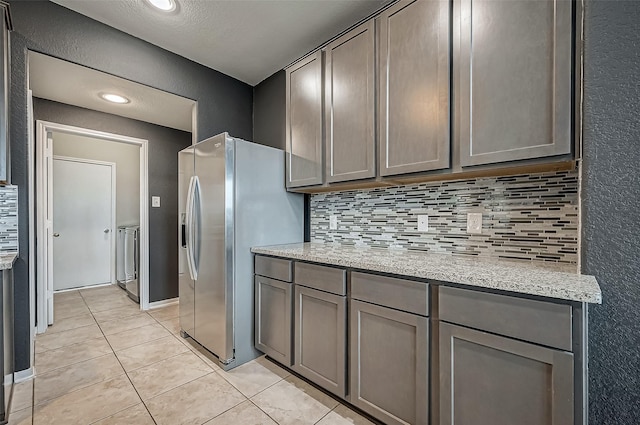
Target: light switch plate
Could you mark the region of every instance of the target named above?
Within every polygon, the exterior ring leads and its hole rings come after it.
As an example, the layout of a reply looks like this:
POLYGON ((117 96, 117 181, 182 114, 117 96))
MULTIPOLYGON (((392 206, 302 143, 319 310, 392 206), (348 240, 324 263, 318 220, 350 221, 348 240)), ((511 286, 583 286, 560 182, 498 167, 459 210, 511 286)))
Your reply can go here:
POLYGON ((330 222, 329 226, 330 230, 337 230, 338 226, 338 222, 337 217, 336 215, 331 215, 330 218, 330 222))
POLYGON ((160 197, 158 196, 152 196, 152 207, 159 208, 160 206, 160 197))
POLYGON ((418 221, 417 228, 418 232, 427 232, 429 231, 428 220, 428 215, 418 215, 418 221))
POLYGON ((482 213, 467 213, 467 233, 472 234, 482 234, 482 213))

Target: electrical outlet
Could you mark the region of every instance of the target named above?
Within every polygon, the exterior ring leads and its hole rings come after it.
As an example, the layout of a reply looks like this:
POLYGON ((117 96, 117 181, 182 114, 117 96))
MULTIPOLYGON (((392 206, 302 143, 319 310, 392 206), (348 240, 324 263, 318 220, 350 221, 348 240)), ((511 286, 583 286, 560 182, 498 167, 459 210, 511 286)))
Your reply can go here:
POLYGON ((158 196, 152 196, 152 207, 156 208, 160 207, 160 197, 158 196))
POLYGON ((330 222, 329 226, 330 230, 337 230, 338 226, 338 220, 336 215, 331 215, 330 218, 330 222))
POLYGON ((482 213, 467 213, 467 233, 472 234, 482 234, 482 213))
POLYGON ((417 228, 418 232, 428 232, 429 229, 428 224, 428 215, 418 215, 418 221, 417 228))

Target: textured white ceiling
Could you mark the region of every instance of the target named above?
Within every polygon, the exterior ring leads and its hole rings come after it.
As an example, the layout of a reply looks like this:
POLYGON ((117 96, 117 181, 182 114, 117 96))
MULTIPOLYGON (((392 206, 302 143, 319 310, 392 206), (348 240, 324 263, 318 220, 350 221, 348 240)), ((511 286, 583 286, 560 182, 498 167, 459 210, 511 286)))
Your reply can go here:
POLYGON ((391 0, 178 0, 178 10, 169 14, 156 11, 143 0, 51 0, 56 3, 163 48, 252 85, 256 84, 386 4, 391 0))
POLYGON ((185 131, 192 132, 192 112, 195 101, 162 91, 117 77, 35 52, 29 52, 29 86, 35 97, 46 99, 156 124, 185 131), (130 99, 130 103, 121 105, 110 103, 98 97, 101 92, 109 92, 122 95, 130 99))

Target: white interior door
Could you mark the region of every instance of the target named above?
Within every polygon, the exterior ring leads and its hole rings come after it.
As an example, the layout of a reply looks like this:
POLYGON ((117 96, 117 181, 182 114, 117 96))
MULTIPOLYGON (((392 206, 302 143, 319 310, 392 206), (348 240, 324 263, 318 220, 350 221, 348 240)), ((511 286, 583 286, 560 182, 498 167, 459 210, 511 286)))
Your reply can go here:
POLYGON ((59 290, 113 282, 113 236, 115 192, 115 164, 69 158, 54 157, 53 166, 53 290, 59 290))

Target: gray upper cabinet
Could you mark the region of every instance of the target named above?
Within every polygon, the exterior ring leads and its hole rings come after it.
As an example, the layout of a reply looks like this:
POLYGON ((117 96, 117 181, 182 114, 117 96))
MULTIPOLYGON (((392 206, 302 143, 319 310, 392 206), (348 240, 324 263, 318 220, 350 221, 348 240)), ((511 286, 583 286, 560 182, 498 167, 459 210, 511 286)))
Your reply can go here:
POLYGON ((321 52, 317 52, 292 66, 286 70, 286 183, 287 187, 298 187, 323 184, 322 119, 322 67, 321 52))
POLYGON ((324 78, 325 96, 324 100, 325 118, 326 180, 330 183, 375 177, 375 85, 375 48, 374 21, 370 20, 329 44, 325 49, 325 73, 324 78))
POLYGON ((378 117, 380 152, 380 175, 385 176, 441 169, 450 167, 449 110, 449 51, 450 41, 449 32, 450 10, 449 1, 431 1, 403 0, 378 16, 379 40, 379 113, 378 117))
POLYGON ((10 162, 9 129, 9 102, 10 72, 10 48, 9 39, 10 35, 9 31, 12 30, 12 23, 8 3, 0 0, 0 12, 2 15, 0 33, 0 56, 2 63, 0 66, 0 162, 0 182, 5 182, 10 183, 10 162))
POLYGON ((573 390, 573 354, 441 322, 440 327, 440 386, 439 390, 440 398, 439 425, 513 425, 562 425, 573 424, 574 395, 573 390))
POLYGON ((563 0, 530 1, 526 0, 499 2, 492 0, 454 0, 454 67, 455 73, 454 90, 457 94, 458 108, 457 124, 461 166, 469 166, 537 158, 571 153, 572 69, 572 2, 563 0))

